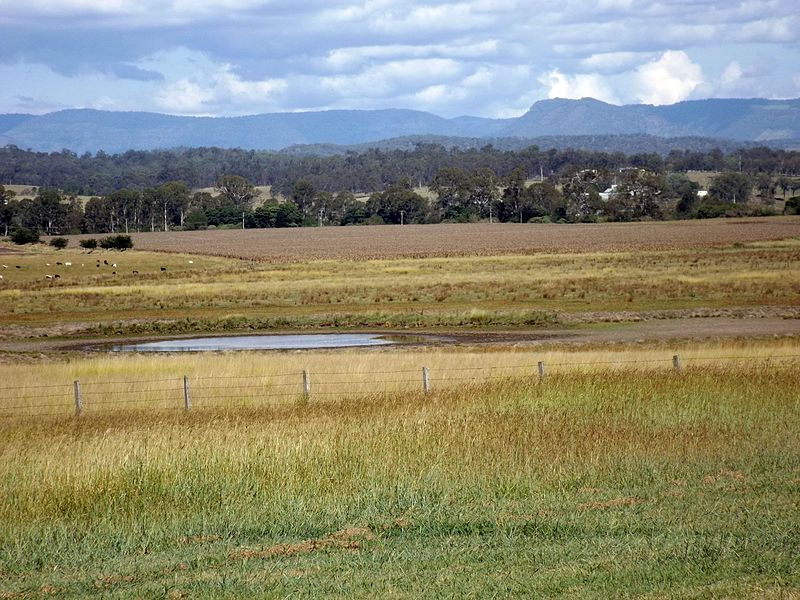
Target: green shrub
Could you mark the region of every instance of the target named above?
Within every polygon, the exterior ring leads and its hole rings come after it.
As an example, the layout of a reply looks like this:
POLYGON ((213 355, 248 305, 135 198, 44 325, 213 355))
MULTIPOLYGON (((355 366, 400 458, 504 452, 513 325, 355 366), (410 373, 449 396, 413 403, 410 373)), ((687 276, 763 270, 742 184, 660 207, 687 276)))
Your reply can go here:
POLYGON ((10 238, 12 242, 19 245, 37 243, 41 240, 38 232, 27 228, 21 227, 16 229, 11 233, 10 238))
POLYGON ((786 202, 784 208, 784 214, 791 215, 800 215, 800 196, 795 196, 790 198, 786 202))
POLYGON ((83 239, 79 241, 80 247, 86 249, 93 249, 97 248, 98 244, 97 239, 93 238, 89 238, 87 239, 83 239))
POLYGON ((114 235, 101 239, 99 243, 102 248, 107 249, 125 250, 133 247, 133 242, 130 236, 122 234, 124 235, 114 235))
POLYGON ((699 219, 724 217, 729 206, 724 204, 703 203, 697 210, 696 215, 699 219))
POLYGON ((68 240, 63 237, 56 237, 49 240, 49 245, 59 250, 66 248, 68 245, 68 240))
POLYGON ((187 213, 184 223, 184 230, 195 230, 206 229, 209 224, 208 218, 205 212, 201 209, 193 209, 187 213))

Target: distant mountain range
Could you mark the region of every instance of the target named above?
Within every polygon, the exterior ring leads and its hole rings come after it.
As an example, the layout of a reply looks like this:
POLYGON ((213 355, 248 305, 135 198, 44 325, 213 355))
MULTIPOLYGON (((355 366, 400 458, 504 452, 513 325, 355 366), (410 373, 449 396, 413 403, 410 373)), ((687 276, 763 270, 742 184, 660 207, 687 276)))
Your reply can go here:
POLYGON ((398 109, 363 111, 342 110, 295 113, 276 113, 226 118, 184 117, 142 112, 110 112, 85 109, 65 110, 43 115, 0 114, 0 146, 12 144, 24 149, 49 152, 67 149, 78 153, 104 151, 108 153, 181 147, 214 146, 228 148, 275 150, 293 147, 295 152, 303 152, 302 145, 312 145, 308 150, 314 153, 336 153, 335 146, 361 146, 395 138, 419 141, 451 140, 450 145, 460 145, 456 138, 469 138, 476 146, 482 141, 500 146, 526 145, 531 140, 559 140, 563 146, 563 136, 583 136, 583 143, 601 136, 654 136, 660 138, 712 138, 737 142, 753 142, 787 148, 800 148, 800 100, 716 99, 689 101, 664 106, 636 105, 616 106, 589 98, 577 100, 554 99, 537 102, 522 117, 511 119, 491 119, 475 117, 443 118, 426 112, 398 109))

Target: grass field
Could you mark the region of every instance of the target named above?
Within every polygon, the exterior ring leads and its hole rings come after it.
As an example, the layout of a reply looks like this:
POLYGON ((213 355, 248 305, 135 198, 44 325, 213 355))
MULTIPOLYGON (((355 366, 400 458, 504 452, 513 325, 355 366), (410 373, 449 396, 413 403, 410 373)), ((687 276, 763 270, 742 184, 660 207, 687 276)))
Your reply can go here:
POLYGON ((6 255, 0 292, 0 330, 6 338, 81 332, 85 335, 181 333, 203 331, 314 329, 336 328, 531 327, 568 323, 570 314, 598 312, 676 311, 701 308, 800 306, 800 239, 701 248, 658 251, 630 251, 352 261, 330 260, 264 264, 219 257, 145 252, 83 254, 77 250, 36 250, 24 255, 6 255))
POLYGON ((74 414, 74 380, 81 381, 84 413, 94 415, 121 410, 174 411, 184 407, 183 376, 188 376, 194 410, 291 405, 303 399, 303 370, 310 374, 312 403, 321 404, 376 393, 418 392, 422 390, 422 367, 427 367, 432 390, 449 390, 471 384, 517 378, 538 381, 538 362, 544 362, 547 377, 623 371, 634 377, 673 370, 673 353, 679 354, 683 367, 777 366, 800 359, 800 342, 793 338, 778 339, 636 345, 576 349, 462 345, 444 350, 438 347, 411 349, 407 348, 331 350, 275 353, 265 352, 193 354, 106 354, 50 360, 46 366, 19 361, 0 365, 0 418, 67 415, 74 414), (42 377, 43 367, 47 373, 46 382, 42 377))
POLYGON ((4 426, 0 442, 0 589, 5 598, 50 595, 125 597, 445 596, 700 597, 795 597, 800 593, 799 550, 800 419, 796 361, 785 365, 687 368, 680 375, 665 370, 642 377, 627 371, 553 376, 541 383, 527 380, 497 382, 446 391, 352 398, 326 402, 174 414, 134 413, 51 420, 25 419, 4 426))
MULTIPOLYGON (((800 341, 780 319, 796 319, 800 308, 800 218, 764 220, 565 227, 436 226, 142 235, 131 253, 0 247, 0 429, 0 597, 357 597, 800 598, 800 341), (674 338, 537 346, 503 343, 366 350, 149 355, 64 351, 45 345, 52 337, 111 340, 114 335, 296 330, 526 331, 538 328, 618 328, 617 320, 704 314, 726 310, 743 323, 739 340, 692 341, 692 330, 674 338), (777 322, 776 338, 748 338, 746 323, 768 314, 777 322), (81 380, 84 412, 75 418, 73 380, 81 380), (183 410, 183 375, 189 377, 193 410, 183 410), (302 396, 302 370, 311 373, 311 398, 302 396), (422 366, 429 368, 431 392, 422 392, 422 366), (539 380, 537 361, 546 363, 546 376, 539 380), (676 352, 684 368, 672 369, 676 352)), ((701 318, 683 325, 699 332, 701 318)))

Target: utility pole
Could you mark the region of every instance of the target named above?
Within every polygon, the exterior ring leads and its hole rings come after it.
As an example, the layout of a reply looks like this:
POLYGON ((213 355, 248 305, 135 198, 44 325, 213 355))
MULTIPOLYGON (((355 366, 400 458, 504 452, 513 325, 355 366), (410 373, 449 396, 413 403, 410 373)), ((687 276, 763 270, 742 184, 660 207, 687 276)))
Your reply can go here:
POLYGON ((318 212, 318 226, 321 227, 323 226, 323 217, 324 209, 320 208, 318 212))
POLYGON ((404 223, 404 210, 402 210, 400 211, 401 223, 400 221, 401 227, 404 223))
POLYGON ((244 231, 245 227, 245 212, 242 212, 242 228, 244 231))

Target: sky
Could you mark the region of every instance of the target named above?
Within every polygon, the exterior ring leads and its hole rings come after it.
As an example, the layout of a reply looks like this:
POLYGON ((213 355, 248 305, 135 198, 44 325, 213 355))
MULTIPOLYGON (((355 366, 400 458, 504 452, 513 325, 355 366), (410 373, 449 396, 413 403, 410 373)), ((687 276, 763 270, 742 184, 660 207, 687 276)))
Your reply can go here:
POLYGON ((424 110, 443 116, 515 117, 525 112, 536 100, 590 97, 616 104, 669 104, 684 100, 718 97, 800 98, 800 0, 527 0, 421 1, 375 0, 0 0, 0 113, 44 113, 70 108, 157 112, 180 115, 232 116, 270 112, 346 109, 406 108, 424 110))

